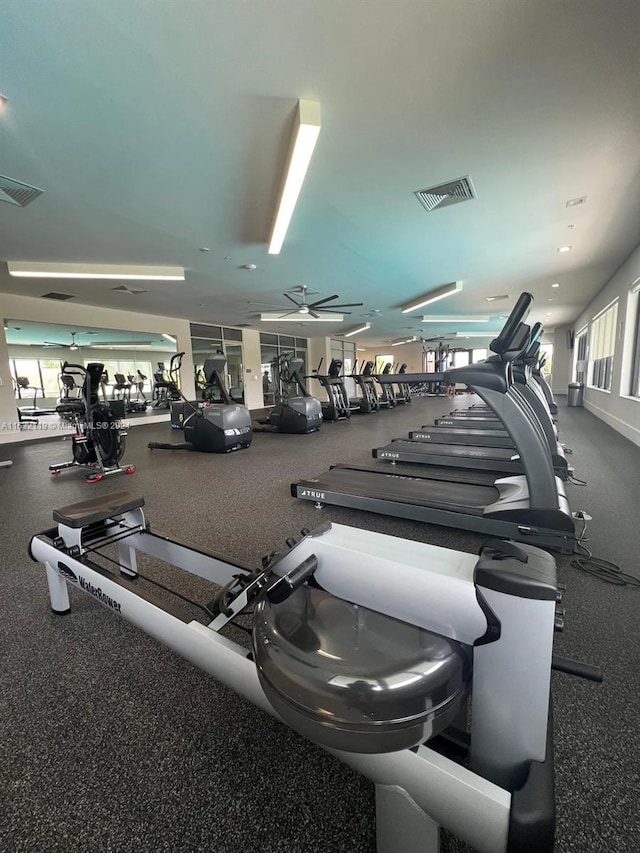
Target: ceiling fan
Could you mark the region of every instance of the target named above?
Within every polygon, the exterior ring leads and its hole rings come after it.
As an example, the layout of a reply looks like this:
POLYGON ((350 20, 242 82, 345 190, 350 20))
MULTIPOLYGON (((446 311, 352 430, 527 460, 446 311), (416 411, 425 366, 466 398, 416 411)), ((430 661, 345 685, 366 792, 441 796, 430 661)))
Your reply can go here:
POLYGON ((42 346, 46 348, 67 348, 74 353, 79 350, 81 345, 84 348, 97 347, 112 347, 116 346, 121 348, 125 347, 150 346, 156 342, 152 340, 134 340, 130 341, 114 340, 104 340, 88 342, 80 345, 76 341, 76 335, 85 334, 99 334, 96 332, 80 332, 76 330, 70 333, 72 339, 71 343, 67 343, 44 341, 42 346))
POLYGON ((76 341, 75 336, 79 333, 76 331, 70 333, 72 339, 71 343, 65 343, 45 341, 43 343, 43 347, 67 348, 71 351, 76 351, 80 349, 80 347, 76 341))
POLYGON ((336 299, 340 299, 337 294, 318 300, 309 302, 307 299, 308 294, 318 292, 309 289, 306 285, 302 285, 291 291, 301 295, 301 302, 296 301, 287 291, 283 295, 296 307, 292 309, 288 306, 274 305, 270 303, 250 302, 247 304, 252 304, 270 306, 282 310, 284 317, 294 314, 307 315, 316 319, 320 316, 320 313, 350 314, 352 312, 347 312, 340 310, 333 310, 361 306, 365 303, 334 303, 327 307, 325 303, 331 303, 336 299))

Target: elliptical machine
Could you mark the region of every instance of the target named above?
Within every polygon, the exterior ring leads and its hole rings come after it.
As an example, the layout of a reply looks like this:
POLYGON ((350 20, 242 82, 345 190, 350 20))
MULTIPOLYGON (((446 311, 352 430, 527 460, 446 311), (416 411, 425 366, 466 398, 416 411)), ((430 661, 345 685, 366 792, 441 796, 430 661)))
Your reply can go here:
POLYGON ((224 453, 249 447, 252 441, 252 431, 250 414, 247 408, 233 400, 226 387, 223 376, 227 358, 221 351, 205 359, 203 371, 205 381, 201 401, 190 401, 178 390, 180 402, 174 402, 171 408, 172 428, 182 428, 186 441, 183 443, 168 443, 150 442, 147 448, 166 450, 194 450, 199 452, 224 453))
POLYGON ((321 403, 324 421, 335 421, 350 418, 352 411, 356 411, 360 407, 350 403, 341 373, 343 362, 338 359, 332 359, 327 374, 320 374, 323 358, 321 358, 316 372, 304 378, 318 379, 327 394, 328 401, 321 403))
POLYGON ((165 362, 158 362, 158 371, 153 373, 154 383, 151 404, 153 408, 164 408, 169 409, 172 403, 181 399, 181 394, 179 388, 179 373, 181 368, 184 352, 180 352, 174 354, 171 358, 168 370, 165 370, 165 362))
POLYGON ((320 401, 310 395, 300 372, 303 366, 303 360, 289 353, 283 353, 272 360, 273 379, 276 389, 276 404, 270 411, 268 416, 257 420, 259 426, 256 431, 264 431, 294 434, 306 434, 319 430, 323 420, 322 407, 320 401))
POLYGON ((136 470, 134 466, 121 467, 120 463, 126 447, 126 431, 121 428, 118 420, 108 404, 99 402, 100 381, 104 370, 103 363, 89 363, 86 367, 65 362, 62 367, 61 376, 79 374, 84 376, 81 396, 77 398, 70 398, 56 406, 56 411, 60 417, 69 419, 75 427, 75 434, 71 436, 73 461, 48 466, 52 475, 57 475, 62 470, 74 467, 85 467, 93 469, 93 473, 87 478, 87 483, 95 483, 110 475, 123 473, 130 474, 136 470))

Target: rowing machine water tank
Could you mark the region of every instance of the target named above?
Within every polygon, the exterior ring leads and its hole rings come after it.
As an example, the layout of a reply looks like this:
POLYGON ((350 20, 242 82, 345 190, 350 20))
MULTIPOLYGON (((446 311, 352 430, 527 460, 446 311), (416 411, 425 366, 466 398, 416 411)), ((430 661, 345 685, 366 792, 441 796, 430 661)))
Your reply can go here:
POLYGON ((471 650, 462 644, 420 628, 335 597, 323 590, 305 585, 298 588, 284 602, 274 604, 264 597, 255 608, 253 631, 254 654, 263 690, 276 711, 292 728, 321 745, 352 752, 381 753, 410 748, 441 732, 455 718, 467 696, 471 678, 471 650))

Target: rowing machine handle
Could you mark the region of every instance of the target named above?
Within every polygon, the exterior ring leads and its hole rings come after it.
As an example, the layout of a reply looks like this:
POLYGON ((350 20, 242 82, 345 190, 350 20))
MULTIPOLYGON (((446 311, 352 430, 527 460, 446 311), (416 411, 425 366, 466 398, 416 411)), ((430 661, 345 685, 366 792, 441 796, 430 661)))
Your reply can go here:
POLYGON ((285 600, 314 573, 318 565, 317 557, 313 554, 285 575, 279 578, 267 589, 266 594, 267 599, 273 604, 279 604, 285 600))

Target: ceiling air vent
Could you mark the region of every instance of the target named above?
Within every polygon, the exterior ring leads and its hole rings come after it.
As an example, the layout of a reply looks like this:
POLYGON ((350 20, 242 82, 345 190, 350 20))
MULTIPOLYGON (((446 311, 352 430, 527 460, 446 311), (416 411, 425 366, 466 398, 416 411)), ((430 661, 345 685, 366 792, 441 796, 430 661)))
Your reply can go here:
POLYGON ((65 301, 74 298, 74 295, 67 294, 56 292, 48 292, 50 293, 43 294, 41 298, 54 299, 52 300, 65 301))
POLYGON ((441 208, 476 198, 475 192, 469 176, 465 176, 448 182, 415 192, 415 195, 428 212, 441 208))
POLYGON ((148 290, 144 289, 138 289, 129 287, 125 285, 121 285, 111 288, 114 291, 128 294, 129 295, 137 295, 149 292, 148 290))
POLYGON ((37 188, 9 178, 5 176, 0 176, 0 201, 23 207, 27 205, 44 192, 43 190, 37 188))

